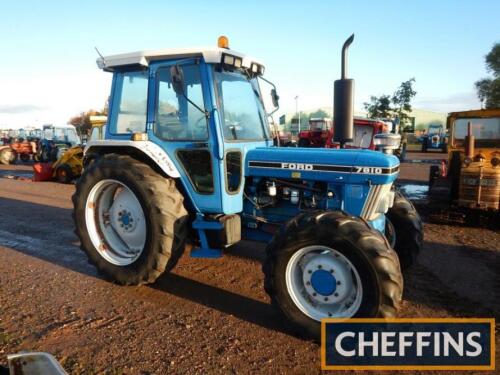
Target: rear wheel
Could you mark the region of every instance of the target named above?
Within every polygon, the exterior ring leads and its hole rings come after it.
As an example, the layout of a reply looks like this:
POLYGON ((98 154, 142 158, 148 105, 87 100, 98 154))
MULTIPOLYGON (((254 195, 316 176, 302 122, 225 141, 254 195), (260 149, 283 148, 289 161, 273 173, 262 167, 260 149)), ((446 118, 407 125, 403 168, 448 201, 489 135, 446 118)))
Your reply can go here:
POLYGON ((342 212, 333 211, 301 214, 282 227, 269 245, 267 251, 267 258, 263 268, 265 276, 265 288, 271 299, 296 329, 306 336, 319 340, 321 319, 330 317, 337 318, 366 317, 394 317, 398 308, 402 295, 403 282, 397 255, 387 242, 383 235, 372 229, 362 220, 342 212))
POLYGON ((395 244, 394 248, 398 255, 402 269, 406 269, 415 263, 423 245, 423 227, 421 218, 414 206, 401 192, 396 191, 394 203, 387 213, 387 217, 394 227, 395 233, 395 244))
POLYGON ((436 181, 438 179, 440 174, 440 170, 439 166, 435 165, 431 165, 429 171, 429 179, 428 186, 429 184, 429 189, 431 189, 436 181))
POLYGON ((81 248, 98 270, 120 284, 135 285, 154 282, 160 274, 173 268, 183 252, 187 235, 187 213, 183 205, 183 197, 175 185, 175 181, 160 175, 147 165, 128 156, 111 154, 102 157, 85 170, 78 182, 76 191, 73 198, 76 232, 81 242, 81 248))

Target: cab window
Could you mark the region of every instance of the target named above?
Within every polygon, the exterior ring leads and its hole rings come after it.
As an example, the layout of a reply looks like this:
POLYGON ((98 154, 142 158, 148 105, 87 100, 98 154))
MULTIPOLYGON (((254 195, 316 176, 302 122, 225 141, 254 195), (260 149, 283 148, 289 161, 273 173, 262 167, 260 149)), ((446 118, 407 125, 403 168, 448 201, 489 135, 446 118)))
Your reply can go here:
POLYGON ((112 118, 111 119, 112 133, 118 134, 140 132, 144 132, 146 128, 147 94, 148 90, 148 75, 147 71, 141 71, 139 72, 126 72, 116 73, 115 89, 112 118))
POLYGON ((201 112, 205 109, 203 97, 199 66, 197 65, 182 65, 183 76, 185 85, 184 90, 185 96, 176 94, 171 83, 171 78, 170 67, 160 68, 157 72, 157 97, 155 122, 154 133, 160 138, 167 141, 184 140, 204 141, 208 139, 207 120, 205 113, 201 112), (197 108, 185 98, 187 97, 200 108, 197 108))

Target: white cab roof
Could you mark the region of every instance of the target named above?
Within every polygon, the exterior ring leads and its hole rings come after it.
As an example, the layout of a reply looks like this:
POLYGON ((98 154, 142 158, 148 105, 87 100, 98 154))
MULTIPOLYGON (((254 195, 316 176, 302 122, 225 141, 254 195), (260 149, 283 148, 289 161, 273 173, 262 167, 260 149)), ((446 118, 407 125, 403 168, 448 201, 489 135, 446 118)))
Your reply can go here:
POLYGON ((195 47, 193 48, 187 48, 165 49, 153 51, 141 51, 129 53, 113 55, 97 59, 97 63, 98 67, 106 71, 113 71, 115 67, 131 65, 140 65, 146 67, 153 61, 181 58, 198 57, 202 56, 206 63, 220 63, 222 58, 222 54, 227 54, 242 58, 242 66, 249 68, 252 62, 263 65, 260 61, 233 50, 215 47, 195 47))

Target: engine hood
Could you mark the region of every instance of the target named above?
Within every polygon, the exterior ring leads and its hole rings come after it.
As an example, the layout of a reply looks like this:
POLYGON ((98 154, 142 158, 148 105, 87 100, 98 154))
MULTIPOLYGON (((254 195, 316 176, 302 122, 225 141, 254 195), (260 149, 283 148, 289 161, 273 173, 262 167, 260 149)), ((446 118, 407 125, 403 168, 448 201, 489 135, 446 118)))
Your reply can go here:
POLYGON ((245 172, 246 176, 263 176, 281 178, 295 178, 299 179, 351 183, 362 183, 383 184, 392 182, 397 178, 399 170, 399 161, 395 156, 387 155, 377 151, 354 149, 333 150, 320 148, 263 147, 251 150, 246 154, 245 172))

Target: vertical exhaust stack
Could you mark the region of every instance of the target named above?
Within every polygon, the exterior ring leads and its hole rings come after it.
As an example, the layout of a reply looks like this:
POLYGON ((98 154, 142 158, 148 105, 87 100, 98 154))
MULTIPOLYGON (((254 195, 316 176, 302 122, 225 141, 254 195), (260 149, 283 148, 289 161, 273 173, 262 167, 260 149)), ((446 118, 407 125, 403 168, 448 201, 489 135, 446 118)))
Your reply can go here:
POLYGON ((354 89, 354 80, 346 78, 347 74, 347 51, 354 39, 354 33, 345 41, 342 51, 341 79, 334 81, 334 141, 340 143, 340 147, 344 148, 346 142, 350 142, 353 141, 353 111, 354 89))
POLYGON ((469 120, 467 130, 467 135, 465 138, 465 145, 466 157, 472 159, 474 156, 475 142, 475 138, 473 135, 471 122, 469 120))

